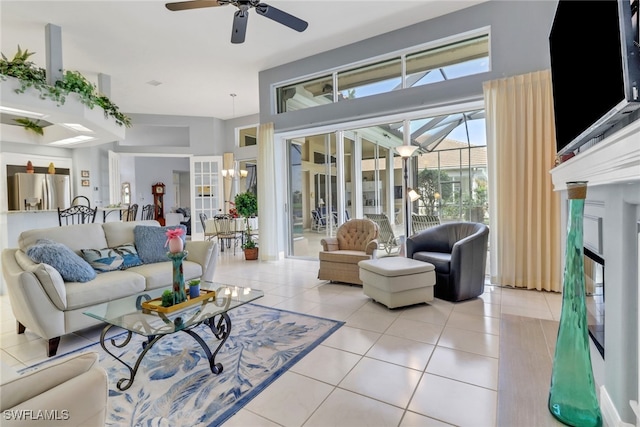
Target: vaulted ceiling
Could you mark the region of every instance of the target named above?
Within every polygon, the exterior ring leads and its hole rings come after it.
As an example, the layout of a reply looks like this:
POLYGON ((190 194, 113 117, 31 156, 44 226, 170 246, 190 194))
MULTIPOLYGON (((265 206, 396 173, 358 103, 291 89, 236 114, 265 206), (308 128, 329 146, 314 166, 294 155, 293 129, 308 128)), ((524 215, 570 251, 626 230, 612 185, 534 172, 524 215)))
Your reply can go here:
POLYGON ((0 49, 5 56, 12 57, 19 46, 37 52, 31 58, 38 66, 45 67, 45 27, 49 22, 62 28, 63 67, 68 70, 77 70, 96 83, 99 72, 111 77, 111 99, 124 113, 136 113, 216 117, 226 119, 258 113, 258 75, 259 71, 358 41, 464 8, 487 0, 462 1, 440 0, 389 1, 369 0, 346 1, 328 0, 299 0, 293 1, 265 0, 269 4, 309 22, 309 28, 300 34, 251 10, 245 42, 237 45, 230 42, 233 17, 236 7, 231 5, 174 12, 167 10, 164 1, 149 0, 143 1, 0 1, 0 49))

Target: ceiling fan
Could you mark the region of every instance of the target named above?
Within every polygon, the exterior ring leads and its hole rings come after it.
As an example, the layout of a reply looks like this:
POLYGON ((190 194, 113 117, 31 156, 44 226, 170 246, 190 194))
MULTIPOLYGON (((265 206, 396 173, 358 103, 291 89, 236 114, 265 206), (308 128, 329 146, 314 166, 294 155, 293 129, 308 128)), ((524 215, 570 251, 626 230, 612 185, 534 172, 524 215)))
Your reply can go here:
POLYGON ((299 32, 303 31, 309 26, 307 22, 274 7, 256 0, 189 0, 191 1, 174 2, 165 4, 170 11, 177 11, 201 8, 223 6, 230 4, 236 6, 239 10, 235 12, 232 30, 231 43, 243 43, 245 39, 246 30, 250 8, 255 8, 257 13, 275 21, 299 32))

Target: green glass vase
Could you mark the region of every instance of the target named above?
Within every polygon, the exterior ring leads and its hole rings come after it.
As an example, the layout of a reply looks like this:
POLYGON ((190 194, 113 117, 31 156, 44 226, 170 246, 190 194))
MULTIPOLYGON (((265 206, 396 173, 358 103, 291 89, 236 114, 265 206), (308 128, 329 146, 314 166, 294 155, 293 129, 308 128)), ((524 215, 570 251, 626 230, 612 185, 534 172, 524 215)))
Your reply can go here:
POLYGON ((602 426, 602 418, 596 393, 591 362, 585 296, 584 264, 583 255, 583 216, 587 182, 567 182, 569 198, 569 214, 566 245, 562 308, 554 356, 548 405, 549 409, 553 416, 561 422, 570 426, 593 427, 602 426))
POLYGON ((183 252, 173 253, 170 252, 166 255, 171 259, 173 268, 173 304, 181 303, 187 300, 185 289, 184 275, 183 270, 183 260, 189 254, 185 251, 181 251, 183 252))

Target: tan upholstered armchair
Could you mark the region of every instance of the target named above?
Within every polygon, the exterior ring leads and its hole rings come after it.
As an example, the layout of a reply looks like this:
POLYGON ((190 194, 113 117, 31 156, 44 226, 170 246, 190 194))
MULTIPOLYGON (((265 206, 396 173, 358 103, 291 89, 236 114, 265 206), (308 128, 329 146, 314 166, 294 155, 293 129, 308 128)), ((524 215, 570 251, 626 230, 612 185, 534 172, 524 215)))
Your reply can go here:
POLYGON ((339 226, 335 237, 327 237, 321 240, 323 251, 319 252, 320 265, 318 279, 349 283, 362 285, 359 275, 358 261, 371 259, 378 246, 378 227, 376 223, 368 219, 352 219, 339 226))

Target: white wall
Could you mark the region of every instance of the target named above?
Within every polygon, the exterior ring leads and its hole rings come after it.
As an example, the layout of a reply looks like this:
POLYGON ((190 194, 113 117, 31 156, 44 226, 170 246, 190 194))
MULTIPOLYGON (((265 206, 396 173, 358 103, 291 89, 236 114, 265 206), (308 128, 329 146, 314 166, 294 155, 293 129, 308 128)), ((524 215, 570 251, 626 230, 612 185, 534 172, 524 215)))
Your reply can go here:
POLYGON ((177 202, 174 194, 172 190, 173 184, 173 170, 189 170, 189 158, 185 157, 181 158, 165 157, 135 157, 135 172, 136 192, 132 194, 132 203, 139 203, 139 211, 143 205, 153 203, 152 185, 159 182, 164 183, 166 191, 163 199, 165 213, 169 212, 171 207, 175 206, 177 202))

